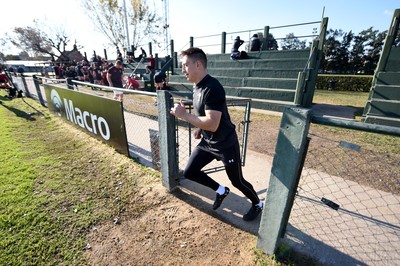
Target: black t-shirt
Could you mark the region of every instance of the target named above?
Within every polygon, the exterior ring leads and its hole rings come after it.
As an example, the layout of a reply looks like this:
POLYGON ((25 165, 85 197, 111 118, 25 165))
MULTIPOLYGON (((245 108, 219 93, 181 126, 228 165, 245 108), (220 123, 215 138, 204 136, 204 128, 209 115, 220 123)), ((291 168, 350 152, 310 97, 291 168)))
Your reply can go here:
POLYGON ((108 71, 109 74, 111 74, 111 80, 113 84, 114 87, 121 88, 123 87, 122 79, 123 71, 122 69, 115 66, 112 66, 108 71))
POLYGON ((214 132, 202 130, 203 140, 210 145, 211 148, 220 149, 224 149, 232 146, 237 142, 237 138, 235 130, 235 125, 232 123, 227 109, 225 92, 223 87, 218 80, 207 74, 194 88, 193 93, 193 105, 195 114, 199 116, 205 116, 205 110, 212 110, 219 111, 222 113, 220 123, 216 131, 214 132))

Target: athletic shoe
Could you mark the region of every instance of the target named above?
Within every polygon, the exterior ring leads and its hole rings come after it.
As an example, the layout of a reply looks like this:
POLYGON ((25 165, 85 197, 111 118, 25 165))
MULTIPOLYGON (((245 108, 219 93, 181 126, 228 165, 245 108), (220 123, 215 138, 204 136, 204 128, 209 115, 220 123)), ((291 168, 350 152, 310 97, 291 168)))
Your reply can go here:
POLYGON ((225 187, 225 191, 224 194, 221 195, 217 193, 216 195, 216 199, 213 205, 213 210, 215 210, 219 208, 222 203, 224 199, 229 193, 230 191, 228 187, 225 187))
POLYGON ((260 207, 257 205, 252 205, 248 212, 243 216, 243 220, 247 221, 251 221, 257 218, 260 213, 262 212, 262 207, 260 207))

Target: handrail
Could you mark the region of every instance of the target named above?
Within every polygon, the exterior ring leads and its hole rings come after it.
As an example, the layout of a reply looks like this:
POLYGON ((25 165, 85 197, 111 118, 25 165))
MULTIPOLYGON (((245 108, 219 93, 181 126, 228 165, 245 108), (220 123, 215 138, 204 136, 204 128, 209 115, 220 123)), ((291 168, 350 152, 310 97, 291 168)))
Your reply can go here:
POLYGON ((373 133, 383 134, 395 136, 400 136, 400 128, 398 127, 389 126, 374 124, 370 124, 362 122, 358 122, 349 120, 343 120, 339 119, 329 118, 318 116, 312 116, 311 118, 311 122, 317 124, 333 126, 350 129, 356 130, 360 130, 373 133))

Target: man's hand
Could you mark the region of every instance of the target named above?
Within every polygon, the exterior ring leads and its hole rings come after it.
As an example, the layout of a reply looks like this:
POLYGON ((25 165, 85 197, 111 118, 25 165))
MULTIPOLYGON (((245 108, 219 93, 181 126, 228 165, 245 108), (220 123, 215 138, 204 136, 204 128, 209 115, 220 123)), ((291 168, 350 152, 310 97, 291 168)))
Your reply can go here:
POLYGON ((195 139, 200 139, 201 137, 201 129, 200 128, 196 128, 194 131, 193 135, 195 139))
POLYGON ((179 101, 181 102, 175 104, 174 107, 171 108, 170 113, 171 114, 179 118, 183 118, 184 117, 186 113, 186 109, 182 101, 179 101))

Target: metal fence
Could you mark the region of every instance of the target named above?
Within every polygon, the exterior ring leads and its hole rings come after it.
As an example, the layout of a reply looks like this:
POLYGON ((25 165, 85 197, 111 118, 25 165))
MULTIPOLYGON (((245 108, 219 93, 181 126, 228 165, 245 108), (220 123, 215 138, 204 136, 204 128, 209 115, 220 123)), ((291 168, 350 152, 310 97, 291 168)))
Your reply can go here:
MULTIPOLYGON (((309 135, 311 140, 289 220, 292 230, 288 230, 286 238, 294 238, 290 233, 294 228, 302 233, 296 236, 295 245, 300 246, 310 254, 316 256, 324 263, 331 265, 400 265, 400 255, 398 251, 400 244, 400 182, 399 155, 370 149, 344 141, 333 140, 320 135, 309 135), (316 249, 319 253, 314 255, 316 249)), ((375 138, 372 132, 365 138, 375 138)))
MULTIPOLYGON (((247 139, 249 128, 251 104, 251 99, 227 99, 227 104, 231 120, 235 124, 241 150, 241 155, 242 165, 245 165, 246 155, 247 139)), ((199 140, 193 138, 193 127, 183 120, 177 119, 176 124, 176 136, 178 164, 180 170, 184 169, 191 154, 192 150, 199 142, 199 140)), ((225 169, 221 161, 212 161, 204 171, 208 173, 218 171, 225 169)), ((192 101, 185 101, 185 105, 188 111, 188 112, 192 112, 192 101)), ((175 103, 179 102, 180 98, 174 98, 175 103)))
POLYGON ((363 123, 354 121, 314 116, 310 109, 292 107, 284 110, 272 166, 265 207, 261 218, 257 246, 270 255, 294 251, 293 255, 315 259, 318 265, 400 265, 400 255, 398 251, 400 244, 400 163, 400 155, 390 151, 397 151, 396 147, 383 150, 378 141, 399 145, 400 128, 363 123), (355 140, 363 146, 351 143, 355 140))

